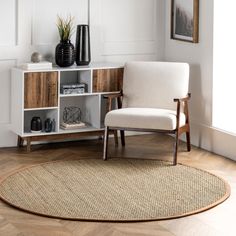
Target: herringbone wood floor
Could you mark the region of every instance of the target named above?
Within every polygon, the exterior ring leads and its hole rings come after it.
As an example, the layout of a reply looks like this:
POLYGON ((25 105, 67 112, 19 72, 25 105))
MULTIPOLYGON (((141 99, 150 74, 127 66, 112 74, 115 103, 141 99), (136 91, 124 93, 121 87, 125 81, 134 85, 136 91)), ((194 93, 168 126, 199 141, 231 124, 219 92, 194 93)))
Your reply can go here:
MULTIPOLYGON (((232 191, 231 197, 225 202, 217 207, 202 213, 191 216, 173 220, 139 223, 109 223, 73 221, 60 220, 41 217, 23 212, 13 208, 0 201, 0 236, 127 236, 133 235, 138 236, 211 236, 230 236, 236 235, 235 219, 236 211, 236 163, 220 156, 195 148, 189 153, 185 152, 185 145, 180 144, 179 162, 210 171, 224 178, 230 183, 232 191)), ((34 164, 56 160, 87 158, 101 158, 102 154, 102 140, 88 141, 84 141, 56 144, 34 146, 32 151, 29 155, 24 149, 10 148, 0 149, 0 180, 9 173, 17 169, 34 164)), ((125 149, 113 147, 112 139, 110 141, 109 154, 114 157, 160 158, 166 159, 170 159, 173 143, 173 139, 167 136, 147 135, 142 136, 127 137, 127 144, 125 149)))

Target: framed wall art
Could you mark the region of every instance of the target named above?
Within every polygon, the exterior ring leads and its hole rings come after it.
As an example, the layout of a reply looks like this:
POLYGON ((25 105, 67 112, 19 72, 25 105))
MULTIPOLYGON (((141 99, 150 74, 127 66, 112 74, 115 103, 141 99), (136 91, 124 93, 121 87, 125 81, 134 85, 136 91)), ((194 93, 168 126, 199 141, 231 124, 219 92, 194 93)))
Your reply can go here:
POLYGON ((198 43, 199 41, 199 0, 171 0, 171 38, 173 39, 190 42, 194 43, 198 43))

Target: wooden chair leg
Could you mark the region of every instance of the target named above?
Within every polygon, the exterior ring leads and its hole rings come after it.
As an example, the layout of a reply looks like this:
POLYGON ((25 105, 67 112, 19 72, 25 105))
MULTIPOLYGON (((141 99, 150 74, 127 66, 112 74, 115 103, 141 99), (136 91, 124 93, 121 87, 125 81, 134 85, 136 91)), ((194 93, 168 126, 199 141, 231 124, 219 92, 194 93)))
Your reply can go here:
POLYGON ((122 146, 125 146, 125 131, 124 130, 120 130, 121 142, 122 146))
POLYGON ((186 135, 187 147, 187 151, 190 152, 191 151, 191 147, 190 136, 190 132, 188 131, 187 130, 186 135))
POLYGON ((177 165, 177 156, 178 152, 179 138, 179 133, 180 132, 176 131, 175 138, 174 153, 173 160, 173 164, 174 166, 177 165))
POLYGON ((114 130, 114 136, 115 146, 118 147, 118 135, 117 130, 114 130))
POLYGON ((106 126, 105 128, 104 137, 104 144, 103 155, 103 159, 104 161, 107 160, 107 156, 108 146, 109 130, 109 127, 106 126))

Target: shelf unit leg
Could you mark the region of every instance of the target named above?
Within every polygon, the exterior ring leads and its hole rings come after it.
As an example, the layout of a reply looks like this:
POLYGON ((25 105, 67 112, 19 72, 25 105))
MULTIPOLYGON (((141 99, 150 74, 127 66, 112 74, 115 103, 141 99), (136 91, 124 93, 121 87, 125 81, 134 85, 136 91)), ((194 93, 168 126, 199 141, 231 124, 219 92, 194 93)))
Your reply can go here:
POLYGON ((27 152, 31 152, 31 139, 29 138, 27 138, 27 152))
POLYGON ((18 135, 17 145, 18 147, 19 148, 23 146, 24 140, 21 136, 18 135))

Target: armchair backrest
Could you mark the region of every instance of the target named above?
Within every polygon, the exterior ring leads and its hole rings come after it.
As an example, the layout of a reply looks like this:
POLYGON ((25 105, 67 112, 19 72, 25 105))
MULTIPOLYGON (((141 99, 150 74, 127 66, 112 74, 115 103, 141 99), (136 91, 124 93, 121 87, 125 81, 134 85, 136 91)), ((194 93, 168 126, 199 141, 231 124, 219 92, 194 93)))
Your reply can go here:
POLYGON ((175 110, 176 108, 176 103, 172 102, 174 98, 181 98, 185 97, 188 93, 189 81, 189 65, 186 63, 164 62, 128 62, 125 66, 124 72, 123 89, 123 107, 128 107, 159 108, 175 110))

